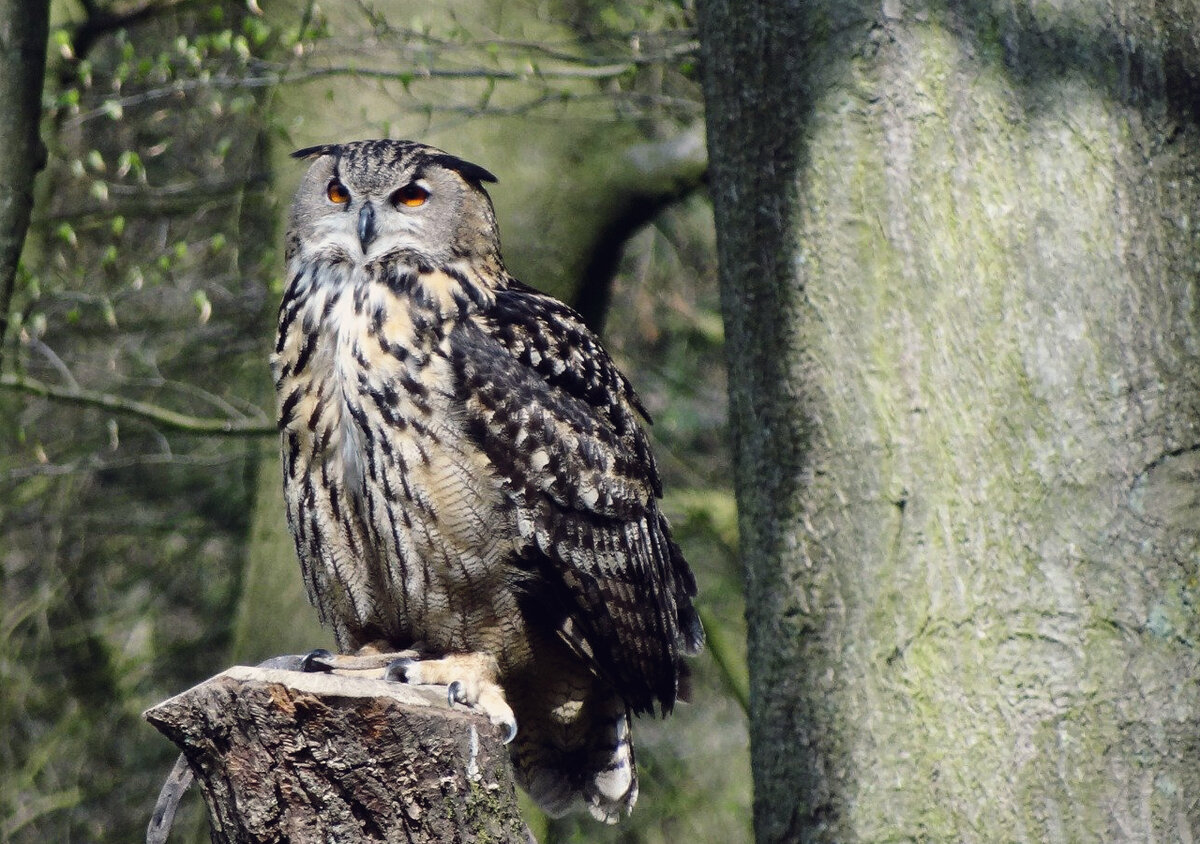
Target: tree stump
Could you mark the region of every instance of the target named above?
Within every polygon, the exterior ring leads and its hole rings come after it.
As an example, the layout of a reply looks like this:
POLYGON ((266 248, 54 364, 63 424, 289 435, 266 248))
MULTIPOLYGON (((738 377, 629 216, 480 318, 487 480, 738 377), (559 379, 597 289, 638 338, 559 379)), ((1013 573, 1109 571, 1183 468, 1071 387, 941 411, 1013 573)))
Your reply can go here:
POLYGON ((444 686, 411 686, 383 680, 262 668, 234 667, 146 711, 145 718, 183 750, 207 803, 214 842, 456 842, 529 842, 533 840, 520 815, 508 754, 497 729, 483 716, 448 704, 444 686))

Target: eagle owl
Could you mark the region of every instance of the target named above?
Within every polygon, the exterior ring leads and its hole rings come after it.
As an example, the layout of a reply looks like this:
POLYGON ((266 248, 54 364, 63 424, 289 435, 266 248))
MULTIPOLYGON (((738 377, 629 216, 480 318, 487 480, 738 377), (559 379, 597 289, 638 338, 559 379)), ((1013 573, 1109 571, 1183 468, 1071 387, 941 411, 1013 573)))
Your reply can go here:
POLYGON ((562 814, 580 803, 609 823, 630 810, 638 794, 629 716, 658 709, 666 715, 684 689, 684 656, 699 652, 704 636, 692 602, 696 584, 659 508, 660 481, 639 416, 647 416, 631 386, 574 310, 512 278, 505 270, 492 203, 482 184, 496 180, 486 169, 431 147, 408 141, 377 140, 312 147, 293 154, 312 161, 292 205, 286 245, 287 276, 272 367, 277 391, 288 518, 310 598, 345 654, 367 646, 417 649, 430 667, 405 675, 416 682, 453 682, 452 690, 497 686, 492 711, 515 713, 517 733, 509 746, 519 782, 550 814, 562 814), (482 680, 460 682, 453 673, 482 665, 482 680))

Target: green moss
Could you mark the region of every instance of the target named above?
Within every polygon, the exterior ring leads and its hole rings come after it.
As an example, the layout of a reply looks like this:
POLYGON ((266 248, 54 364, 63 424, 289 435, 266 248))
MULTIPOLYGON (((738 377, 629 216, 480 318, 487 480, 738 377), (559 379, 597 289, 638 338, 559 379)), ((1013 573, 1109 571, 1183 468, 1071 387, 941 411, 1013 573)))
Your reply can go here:
POLYGON ((464 839, 481 844, 508 844, 512 842, 525 840, 523 821, 516 810, 517 802, 516 797, 504 783, 511 782, 511 773, 505 773, 507 765, 497 762, 493 768, 485 772, 477 779, 466 778, 466 793, 457 799, 452 797, 444 801, 446 816, 453 826, 464 831, 464 839))

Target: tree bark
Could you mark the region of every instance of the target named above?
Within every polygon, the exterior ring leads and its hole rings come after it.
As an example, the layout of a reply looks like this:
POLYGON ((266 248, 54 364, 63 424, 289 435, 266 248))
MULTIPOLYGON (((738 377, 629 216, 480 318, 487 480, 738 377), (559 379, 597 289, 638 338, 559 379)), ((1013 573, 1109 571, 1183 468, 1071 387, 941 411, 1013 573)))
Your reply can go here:
POLYGON ((195 773, 208 807, 214 842, 245 844, 264 842, 527 842, 531 839, 519 812, 508 754, 494 727, 482 716, 448 707, 444 687, 414 687, 378 680, 237 666, 147 711, 146 718, 181 748, 195 773))
POLYGON ((33 201, 34 178, 46 162, 46 152, 38 133, 48 34, 49 0, 0 0, 0 103, 6 104, 0 112, 0 361, 3 361, 3 342, 7 334, 8 319, 19 260, 30 218, 33 201))
POLYGON ((1200 143, 1196 15, 1188 4, 935 3, 709 2, 700 8, 711 171, 723 289, 742 547, 746 563, 756 835, 760 841, 955 840, 1189 840, 1200 831, 1200 619, 1200 501, 1194 489, 1200 470, 1200 246, 1200 143))

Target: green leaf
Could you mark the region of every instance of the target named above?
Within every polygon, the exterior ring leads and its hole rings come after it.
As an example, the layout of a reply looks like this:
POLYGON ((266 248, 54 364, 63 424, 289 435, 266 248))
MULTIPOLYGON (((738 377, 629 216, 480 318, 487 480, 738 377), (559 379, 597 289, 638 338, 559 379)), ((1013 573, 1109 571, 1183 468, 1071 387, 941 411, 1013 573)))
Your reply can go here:
POLYGON ((129 150, 124 150, 119 154, 118 161, 117 176, 122 178, 132 172, 136 175, 140 175, 144 169, 140 157, 135 151, 129 150))
POLYGON ((210 318, 212 313, 212 305, 206 294, 203 290, 198 290, 193 293, 193 301, 198 311, 199 319, 199 323, 202 325, 206 324, 210 318))
POLYGON ((243 22, 243 30, 255 46, 260 46, 270 37, 271 31, 270 26, 261 19, 256 17, 248 17, 243 22))
POLYGON ((62 222, 55 230, 55 237, 64 243, 73 248, 77 247, 78 243, 77 235, 71 225, 66 222, 62 222))

